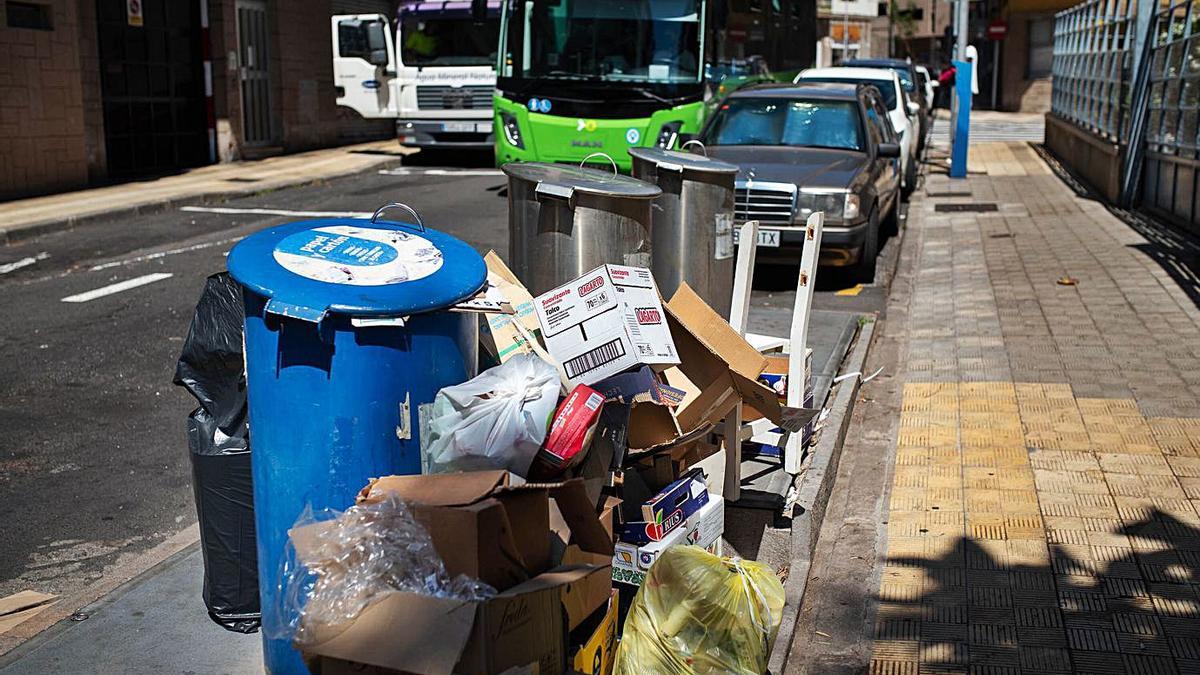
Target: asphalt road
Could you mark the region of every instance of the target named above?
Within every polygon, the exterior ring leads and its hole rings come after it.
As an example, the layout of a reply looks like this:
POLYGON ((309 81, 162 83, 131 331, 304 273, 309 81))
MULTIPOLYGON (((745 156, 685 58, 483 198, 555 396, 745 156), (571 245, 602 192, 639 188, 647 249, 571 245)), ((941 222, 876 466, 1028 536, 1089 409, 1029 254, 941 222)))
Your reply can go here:
MULTIPOLYGON (((25 589, 64 594, 96 581, 124 557, 135 556, 195 521, 184 419, 195 403, 183 390, 171 384, 175 363, 205 276, 224 269, 224 257, 237 239, 262 228, 299 217, 243 212, 247 209, 368 212, 388 201, 404 201, 420 211, 428 225, 460 237, 481 251, 507 252, 505 178, 483 158, 440 157, 392 170, 379 171, 207 205, 200 212, 183 209, 97 222, 0 248, 0 296, 5 315, 0 324, 0 565, 0 597, 25 589), (102 295, 93 292, 132 279, 144 285, 102 295), (29 257, 38 262, 5 273, 6 264, 29 257), (214 207, 236 210, 227 214, 211 212, 214 207), (436 166, 437 160, 451 160, 454 165, 436 166)), ((796 273, 785 268, 763 268, 757 271, 752 322, 777 316, 790 305, 796 273)), ((854 295, 836 294, 849 286, 842 276, 823 273, 814 307, 852 311, 879 310, 885 290, 869 287, 854 295)))

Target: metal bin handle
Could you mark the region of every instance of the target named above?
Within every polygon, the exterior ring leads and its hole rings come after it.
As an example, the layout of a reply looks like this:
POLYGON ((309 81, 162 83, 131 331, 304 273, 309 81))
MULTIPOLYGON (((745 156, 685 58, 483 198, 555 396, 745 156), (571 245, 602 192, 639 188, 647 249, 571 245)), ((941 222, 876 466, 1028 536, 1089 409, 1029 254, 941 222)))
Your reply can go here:
MULTIPOLYGON (((427 231, 420 216, 413 208, 405 204, 396 202, 386 204, 375 211, 370 220, 371 223, 376 223, 379 216, 389 209, 395 208, 404 210, 411 214, 416 221, 416 225, 422 233, 427 231)), ((411 225, 411 223, 398 222, 395 224, 404 225, 411 225)))
POLYGON ((595 152, 586 156, 580 163, 580 168, 584 168, 584 166, 590 158, 597 157, 597 156, 606 158, 612 166, 613 172, 614 175, 618 175, 619 171, 614 159, 606 153, 602 152, 595 152))
POLYGON ((706 146, 700 141, 695 139, 692 139, 687 141, 680 146, 680 150, 685 149, 690 145, 694 144, 700 147, 702 153, 704 157, 708 158, 706 146))

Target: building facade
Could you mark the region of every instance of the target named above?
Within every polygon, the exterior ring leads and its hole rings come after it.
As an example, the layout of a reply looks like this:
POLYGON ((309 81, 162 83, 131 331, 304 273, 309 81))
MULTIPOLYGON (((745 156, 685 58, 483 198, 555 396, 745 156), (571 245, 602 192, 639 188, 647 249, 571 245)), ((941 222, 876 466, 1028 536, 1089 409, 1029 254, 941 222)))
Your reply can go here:
POLYGON ((362 122, 338 114, 333 86, 329 16, 335 11, 330 0, 12 0, 0 4, 0 199, 9 199, 170 173, 205 164, 330 146, 362 122))

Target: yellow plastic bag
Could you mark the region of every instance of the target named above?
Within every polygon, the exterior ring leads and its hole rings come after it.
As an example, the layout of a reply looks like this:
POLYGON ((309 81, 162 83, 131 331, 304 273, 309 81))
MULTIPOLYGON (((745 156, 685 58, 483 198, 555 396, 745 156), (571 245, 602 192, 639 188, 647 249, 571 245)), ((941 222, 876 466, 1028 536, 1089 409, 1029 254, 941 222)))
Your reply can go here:
POLYGON ((631 606, 617 653, 614 675, 733 673, 760 674, 766 671, 770 652, 780 625, 785 598, 783 586, 775 574, 761 563, 719 557, 694 546, 675 546, 664 552, 651 567, 631 606))

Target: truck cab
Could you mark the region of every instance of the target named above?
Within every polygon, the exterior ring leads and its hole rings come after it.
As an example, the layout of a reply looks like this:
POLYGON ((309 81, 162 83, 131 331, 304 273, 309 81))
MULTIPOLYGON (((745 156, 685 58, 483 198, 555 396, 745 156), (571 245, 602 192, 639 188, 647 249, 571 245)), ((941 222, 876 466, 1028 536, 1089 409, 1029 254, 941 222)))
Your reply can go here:
POLYGON ((400 144, 411 147, 489 149, 493 146, 492 97, 496 79, 494 68, 498 38, 500 2, 406 2, 401 2, 394 20, 380 14, 336 15, 331 18, 334 73, 338 104, 352 109, 365 118, 395 118, 400 144))

